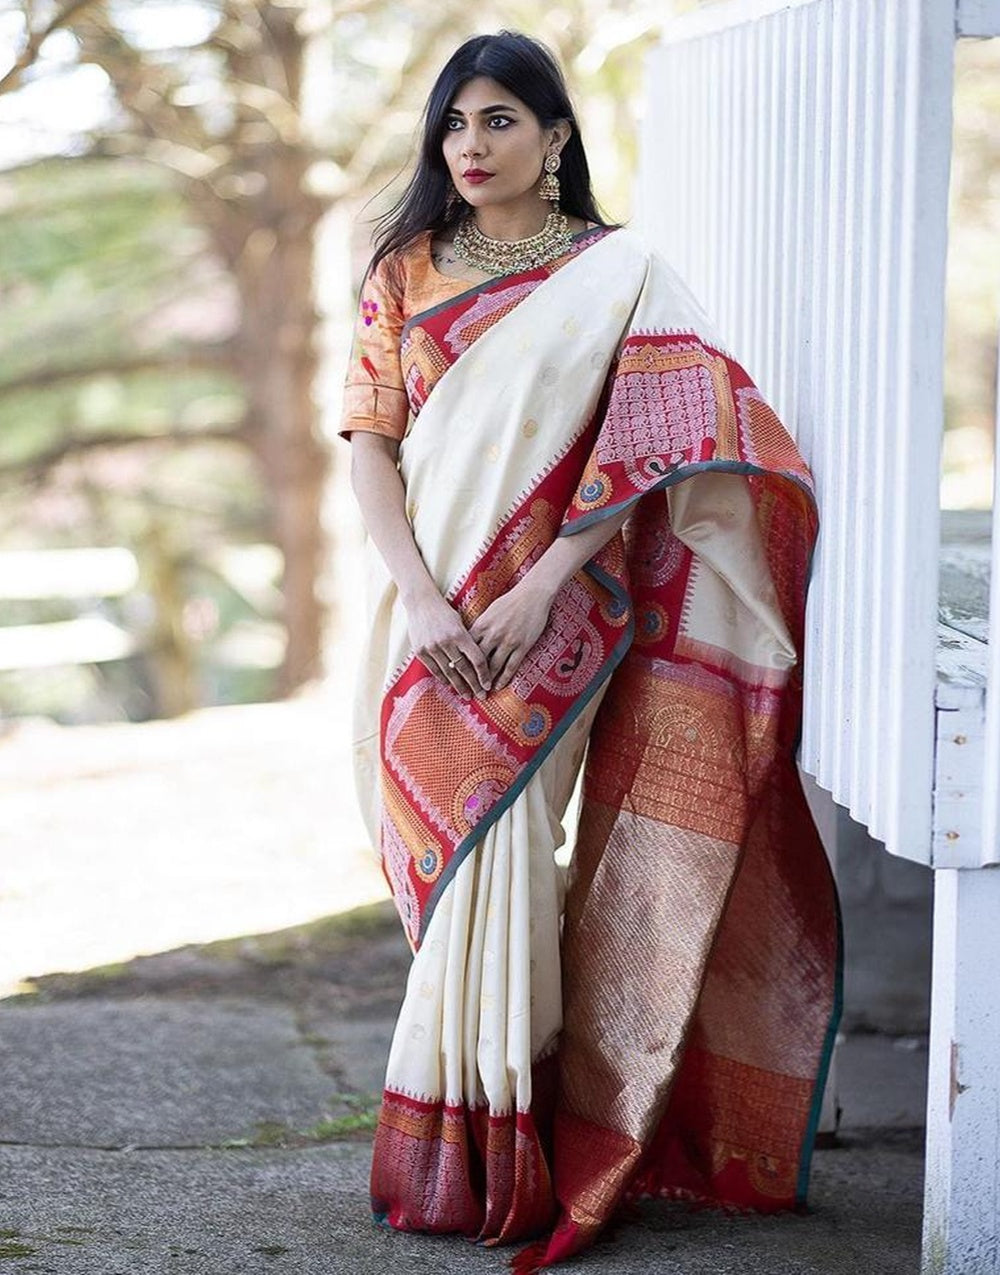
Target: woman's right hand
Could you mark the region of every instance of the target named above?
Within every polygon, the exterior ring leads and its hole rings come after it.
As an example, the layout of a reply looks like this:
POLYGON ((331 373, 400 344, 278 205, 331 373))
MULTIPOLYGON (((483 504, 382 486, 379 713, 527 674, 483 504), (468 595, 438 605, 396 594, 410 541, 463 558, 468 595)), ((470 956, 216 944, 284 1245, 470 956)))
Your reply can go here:
POLYGON ((487 657, 465 627, 458 613, 439 594, 427 595, 406 605, 408 628, 414 652, 434 676, 450 685, 462 697, 484 698, 491 686, 487 657))

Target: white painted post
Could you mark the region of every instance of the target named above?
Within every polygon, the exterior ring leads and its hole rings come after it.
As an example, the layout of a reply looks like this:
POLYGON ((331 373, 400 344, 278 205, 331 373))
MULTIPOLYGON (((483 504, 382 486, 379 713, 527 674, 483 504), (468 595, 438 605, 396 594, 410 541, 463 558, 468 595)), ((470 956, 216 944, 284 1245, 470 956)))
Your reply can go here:
MULTIPOLYGON (((961 635, 952 631, 945 678, 939 676, 934 841, 935 885, 933 964, 923 1232, 922 1275, 1000 1275, 1000 976, 1000 652, 1000 460, 995 456, 988 641, 985 670, 981 643, 959 641, 961 635), (968 866, 945 867, 948 861, 968 866)), ((985 35, 988 15, 994 24, 990 34, 1000 35, 1000 0, 977 7, 978 29, 985 35)), ((1000 374, 995 405, 998 441, 1000 437, 1000 374)), ((964 16, 971 22, 973 5, 967 3, 964 16)))
POLYGON ((649 64, 640 189, 641 228, 682 274, 806 456, 816 478, 821 523, 805 620, 804 702, 800 763, 891 853, 929 864, 933 762, 939 463, 943 419, 942 374, 944 294, 956 0, 729 0, 670 19, 649 64))
POLYGON ((923 1244, 921 1275, 1000 1275, 1000 1155, 1000 1097, 996 1078, 1000 1057, 1000 866, 935 870, 934 941, 923 1244))

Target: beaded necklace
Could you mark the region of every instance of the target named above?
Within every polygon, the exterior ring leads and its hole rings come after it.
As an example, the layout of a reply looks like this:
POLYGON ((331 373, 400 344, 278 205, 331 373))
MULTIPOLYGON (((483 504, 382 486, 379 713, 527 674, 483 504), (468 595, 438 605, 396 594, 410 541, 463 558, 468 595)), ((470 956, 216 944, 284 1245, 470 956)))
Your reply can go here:
POLYGON ((452 246, 455 253, 464 263, 484 272, 495 275, 514 273, 534 268, 565 254, 571 247, 572 237, 566 215, 556 208, 548 214, 541 230, 531 237, 514 240, 495 239, 485 235, 479 228, 473 214, 463 218, 456 230, 452 246))

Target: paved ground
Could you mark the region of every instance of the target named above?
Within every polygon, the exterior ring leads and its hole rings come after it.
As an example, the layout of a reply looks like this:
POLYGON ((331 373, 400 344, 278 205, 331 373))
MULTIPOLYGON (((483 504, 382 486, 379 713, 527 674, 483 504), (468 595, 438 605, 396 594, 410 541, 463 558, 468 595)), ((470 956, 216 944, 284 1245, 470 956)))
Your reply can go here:
POLYGON ((349 753, 350 660, 344 659, 339 679, 319 690, 285 702, 203 709, 173 720, 63 727, 42 718, 0 727, 0 996, 17 990, 19 980, 50 970, 80 970, 188 943, 277 929, 387 897, 356 808, 349 753))
MULTIPOLYGON (((503 1255, 465 1243, 384 1233, 369 1221, 366 1196, 371 1122, 408 955, 391 911, 380 903, 334 919, 267 935, 187 947, 89 973, 55 974, 38 978, 35 993, 0 1000, 0 1260, 9 1270, 92 1275, 227 1275, 231 1272, 440 1272, 504 1270, 503 1255)), ((619 1275, 734 1272, 740 1275, 855 1275, 856 1271, 909 1275, 917 1270, 922 1161, 919 1131, 924 1045, 872 1036, 846 1040, 838 1072, 846 1128, 840 1146, 815 1153, 811 1215, 767 1220, 696 1215, 649 1202, 640 1217, 567 1269, 619 1275)))
MULTIPOLYGON (((0 1176, 0 1271, 88 1275, 193 1275, 504 1271, 507 1253, 462 1242, 386 1233, 370 1223, 366 1196, 371 1124, 409 956, 398 925, 383 892, 355 822, 333 701, 328 694, 291 703, 207 711, 178 722, 59 730, 41 725, 0 740, 0 797, 5 819, 0 898, 0 1176)), ((810 1216, 768 1219, 692 1214, 652 1203, 566 1272, 683 1275, 917 1275, 921 1197, 924 1042, 856 1035, 841 1047, 837 1076, 843 1119, 840 1146, 815 1153, 810 1216)))

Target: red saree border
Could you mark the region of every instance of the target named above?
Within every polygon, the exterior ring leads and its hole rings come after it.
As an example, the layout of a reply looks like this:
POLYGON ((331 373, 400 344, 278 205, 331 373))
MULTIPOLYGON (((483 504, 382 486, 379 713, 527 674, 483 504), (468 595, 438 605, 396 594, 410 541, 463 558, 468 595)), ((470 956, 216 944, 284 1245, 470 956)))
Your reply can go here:
POLYGON ((370 1203, 374 1220, 385 1227, 440 1234, 457 1232, 486 1246, 520 1241, 553 1225, 557 1208, 549 1169, 558 1057, 551 1052, 533 1063, 531 1110, 492 1113, 487 1106, 411 1096, 389 1088, 384 1090, 373 1150, 370 1203))
MULTIPOLYGON (((682 609, 687 575, 660 589, 648 588, 633 597, 620 533, 557 596, 545 631, 510 686, 482 701, 462 699, 413 657, 384 692, 380 722, 381 780, 384 794, 383 869, 413 949, 421 944, 435 905, 463 858, 517 797, 590 698, 624 658, 635 637, 637 603, 644 652, 684 662, 666 618, 682 609)), ((467 624, 527 571, 555 534, 567 535, 699 472, 743 473, 769 484, 786 483, 800 494, 798 502, 770 493, 777 512, 793 524, 810 564, 818 524, 811 476, 780 423, 740 364, 693 333, 635 332, 626 336, 597 417, 512 512, 451 596, 467 624), (636 437, 635 384, 639 384, 641 419, 655 426, 636 437)), ((803 625, 786 599, 785 618, 798 649, 803 625)), ((701 651, 698 662, 738 682, 741 672, 731 664, 713 666, 701 651)), ((789 591, 804 597, 807 573, 796 563, 789 591)))

